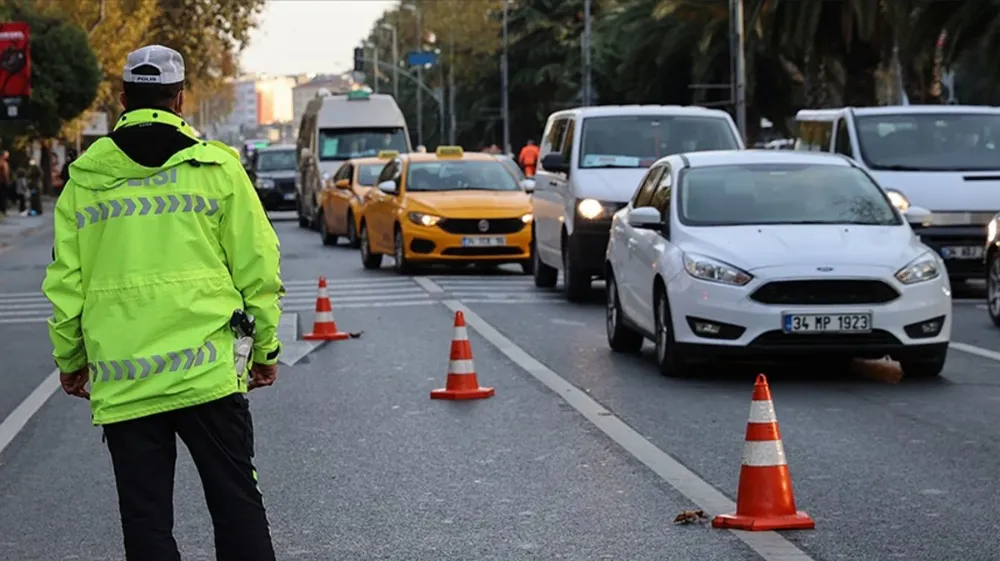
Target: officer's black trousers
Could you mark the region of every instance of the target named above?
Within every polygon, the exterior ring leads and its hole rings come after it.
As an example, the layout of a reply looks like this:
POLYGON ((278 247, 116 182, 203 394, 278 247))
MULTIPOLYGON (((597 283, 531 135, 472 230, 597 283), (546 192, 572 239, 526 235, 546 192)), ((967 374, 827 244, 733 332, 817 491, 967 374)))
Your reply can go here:
POLYGON ((276 561, 267 520, 252 461, 254 444, 252 422, 247 399, 241 394, 234 394, 209 403, 129 421, 105 425, 104 429, 115 472, 127 561, 177 561, 181 559, 173 534, 173 498, 177 435, 185 443, 199 471, 214 528, 217 561, 276 561))

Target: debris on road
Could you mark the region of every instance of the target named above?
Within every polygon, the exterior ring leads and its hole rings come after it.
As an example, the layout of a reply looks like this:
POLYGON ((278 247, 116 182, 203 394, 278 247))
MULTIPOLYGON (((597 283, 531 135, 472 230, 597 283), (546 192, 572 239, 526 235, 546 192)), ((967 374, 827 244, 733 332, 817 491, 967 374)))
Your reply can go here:
POLYGON ((856 375, 878 382, 890 384, 897 384, 902 380, 904 373, 899 362, 894 360, 888 355, 880 359, 854 359, 851 364, 851 371, 856 375))
POLYGON ((706 523, 709 518, 703 510, 685 510, 675 517, 674 524, 706 523))

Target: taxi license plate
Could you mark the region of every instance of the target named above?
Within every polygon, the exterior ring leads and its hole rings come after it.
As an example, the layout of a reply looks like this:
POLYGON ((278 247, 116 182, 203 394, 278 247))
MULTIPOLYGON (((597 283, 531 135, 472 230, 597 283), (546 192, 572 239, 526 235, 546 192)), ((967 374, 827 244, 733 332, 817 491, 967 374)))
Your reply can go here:
POLYGON ((782 319, 783 323, 783 328, 786 333, 869 333, 872 329, 871 313, 851 313, 849 314, 784 314, 782 319))
POLYGON ((942 247, 941 252, 942 257, 946 259, 971 260, 976 259, 982 259, 984 250, 983 246, 950 246, 946 247, 942 247))
POLYGON ((285 193, 284 195, 284 199, 288 201, 292 201, 295 200, 296 194, 294 193, 285 193))
POLYGON ((479 236, 475 237, 462 237, 462 247, 487 247, 506 246, 506 240, 505 236, 479 236))

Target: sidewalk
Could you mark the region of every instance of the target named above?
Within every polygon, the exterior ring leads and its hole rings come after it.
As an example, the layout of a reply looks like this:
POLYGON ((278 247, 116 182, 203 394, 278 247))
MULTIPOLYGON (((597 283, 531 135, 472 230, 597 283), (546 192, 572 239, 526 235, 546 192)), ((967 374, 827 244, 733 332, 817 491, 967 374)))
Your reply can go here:
POLYGON ((1 252, 16 244, 18 239, 36 234, 52 227, 52 215, 56 198, 44 197, 42 201, 43 209, 43 214, 39 216, 21 216, 17 213, 16 206, 12 209, 8 209, 7 216, 0 215, 0 252, 1 252))

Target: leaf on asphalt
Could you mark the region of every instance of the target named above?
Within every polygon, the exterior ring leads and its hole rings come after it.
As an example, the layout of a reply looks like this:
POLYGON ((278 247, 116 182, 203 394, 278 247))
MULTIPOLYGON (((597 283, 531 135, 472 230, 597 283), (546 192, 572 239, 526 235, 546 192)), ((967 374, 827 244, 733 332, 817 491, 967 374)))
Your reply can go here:
POLYGON ((349 333, 351 339, 356 339, 360 338, 363 334, 364 333, 362 330, 361 332, 353 333, 349 333))
POLYGON ((702 523, 707 522, 708 518, 703 510, 685 510, 674 518, 674 524, 683 524, 702 523))

